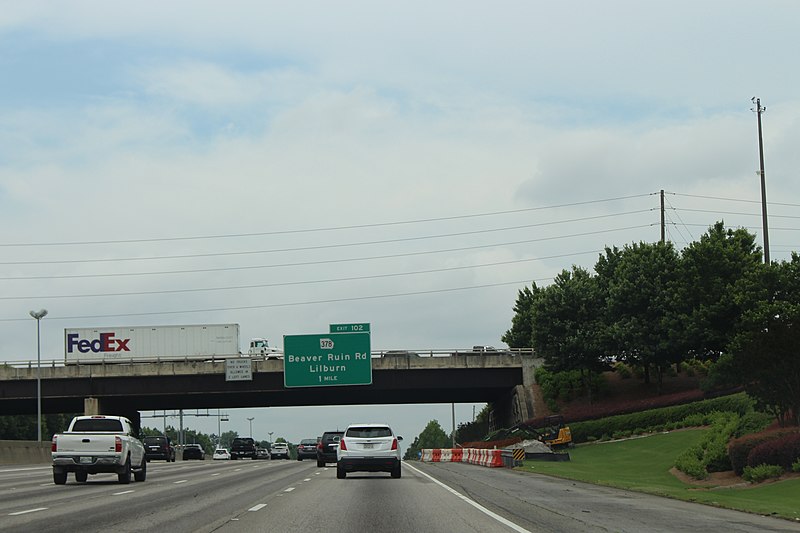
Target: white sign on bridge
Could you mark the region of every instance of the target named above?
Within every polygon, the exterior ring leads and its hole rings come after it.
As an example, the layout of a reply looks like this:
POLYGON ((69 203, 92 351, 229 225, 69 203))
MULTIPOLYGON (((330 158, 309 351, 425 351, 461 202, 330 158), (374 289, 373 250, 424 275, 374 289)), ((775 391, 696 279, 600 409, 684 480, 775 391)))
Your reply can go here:
POLYGON ((252 366, 251 359, 228 359, 225 361, 226 381, 252 381, 252 366))

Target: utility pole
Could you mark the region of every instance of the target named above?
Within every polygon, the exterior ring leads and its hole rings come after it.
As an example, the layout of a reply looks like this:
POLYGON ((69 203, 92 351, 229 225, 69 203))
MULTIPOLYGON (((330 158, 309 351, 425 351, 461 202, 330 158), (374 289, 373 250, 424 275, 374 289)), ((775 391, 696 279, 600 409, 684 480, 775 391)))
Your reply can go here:
POLYGON ((766 107, 761 107, 760 98, 754 97, 750 100, 755 104, 755 108, 751 109, 757 113, 758 134, 760 165, 759 173, 761 185, 762 207, 763 240, 764 244, 764 260, 765 264, 770 264, 769 239, 768 234, 767 211, 766 190, 765 181, 764 158, 762 127, 761 115, 766 111, 766 107))
POLYGON ((660 192, 660 211, 661 233, 661 244, 665 243, 665 205, 664 192, 663 188, 660 192))

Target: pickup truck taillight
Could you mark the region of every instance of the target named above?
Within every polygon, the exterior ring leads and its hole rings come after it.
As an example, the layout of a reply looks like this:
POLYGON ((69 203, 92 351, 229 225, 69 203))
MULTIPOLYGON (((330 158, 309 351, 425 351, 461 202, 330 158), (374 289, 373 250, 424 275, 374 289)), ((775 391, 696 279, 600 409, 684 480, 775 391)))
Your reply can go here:
POLYGON ((391 450, 397 450, 398 448, 398 443, 397 438, 394 438, 392 443, 391 450))
POLYGON ((122 452, 122 440, 119 436, 115 436, 115 452, 118 453, 122 452))
POLYGON ((347 449, 344 438, 341 438, 339 442, 339 449, 344 450, 346 451, 347 449))
POLYGON ((319 442, 317 445, 317 449, 319 450, 323 450, 323 446, 322 442, 319 442))
POLYGON ((52 439, 51 446, 51 452, 57 452, 57 435, 54 435, 52 439))

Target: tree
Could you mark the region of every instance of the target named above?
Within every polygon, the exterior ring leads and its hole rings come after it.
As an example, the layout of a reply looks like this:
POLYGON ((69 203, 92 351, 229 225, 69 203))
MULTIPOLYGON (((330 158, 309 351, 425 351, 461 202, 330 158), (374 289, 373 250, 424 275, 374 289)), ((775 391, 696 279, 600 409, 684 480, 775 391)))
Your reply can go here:
POLYGON ((534 282, 530 288, 526 287, 519 291, 517 300, 513 308, 515 313, 512 319, 512 327, 500 339, 511 348, 527 348, 532 346, 532 318, 531 314, 534 305, 541 295, 541 289, 538 288, 534 282))
POLYGON ((761 250, 755 243, 755 236, 744 229, 724 229, 724 222, 716 222, 699 240, 689 244, 682 252, 678 290, 678 300, 682 308, 683 349, 690 354, 705 359, 715 360, 726 350, 734 335, 737 322, 742 310, 735 300, 735 284, 761 264, 761 250))
POLYGON ((656 371, 659 391, 663 382, 663 373, 669 365, 682 359, 679 342, 681 335, 676 289, 679 277, 678 266, 678 256, 671 243, 639 243, 624 248, 609 287, 609 321, 613 323, 612 334, 620 355, 629 363, 639 365, 645 370, 645 382, 650 382, 649 372, 651 367, 656 371))
POLYGON ((411 445, 407 447, 404 457, 406 459, 416 458, 420 450, 424 449, 441 448, 450 448, 451 444, 451 439, 443 429, 437 420, 431 420, 422 431, 414 440, 411 445))
POLYGON ((790 261, 759 266, 737 285, 736 299, 743 309, 741 318, 737 325, 737 333, 730 345, 731 361, 727 361, 729 372, 743 379, 747 392, 757 400, 761 407, 773 413, 782 425, 789 423, 800 425, 800 346, 797 341, 800 336, 800 257, 794 252, 790 261))
POLYGON ((533 304, 531 315, 533 346, 539 356, 543 357, 549 370, 556 372, 575 370, 579 371, 583 385, 591 401, 593 376, 608 367, 605 361, 606 345, 605 340, 607 328, 604 321, 605 311, 605 298, 595 278, 585 269, 573 266, 571 271, 563 270, 555 279, 553 284, 542 290, 540 296, 533 304))

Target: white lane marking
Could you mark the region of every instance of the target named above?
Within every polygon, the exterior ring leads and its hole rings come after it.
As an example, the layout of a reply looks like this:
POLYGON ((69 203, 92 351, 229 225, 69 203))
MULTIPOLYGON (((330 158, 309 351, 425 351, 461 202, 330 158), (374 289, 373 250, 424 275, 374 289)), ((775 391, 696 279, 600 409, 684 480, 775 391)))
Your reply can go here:
POLYGON ((453 494, 470 505, 499 522, 520 533, 531 533, 530 531, 512 522, 482 506, 481 505, 465 496, 426 473, 412 466, 407 462, 404 461, 404 466, 411 469, 424 476, 453 494))
POLYGON ((34 467, 30 468, 24 468, 4 469, 0 469, 0 474, 4 473, 13 472, 19 472, 37 470, 49 470, 52 468, 50 467, 34 467))
POLYGON ((111 494, 115 496, 127 494, 135 492, 134 490, 126 490, 128 491, 124 491, 111 494))
POLYGON ((31 509, 17 512, 9 513, 8 516, 15 516, 40 511, 46 510, 49 508, 34 508, 36 509, 31 509))
POLYGON ((294 488, 296 487, 290 487, 284 490, 286 491, 283 492, 290 492, 296 489, 294 488))
POLYGON ((43 487, 46 486, 55 485, 55 483, 44 483, 46 484, 42 484, 38 485, 43 487))
POLYGON ((248 511, 253 512, 258 511, 267 506, 265 505, 267 504, 258 504, 253 507, 249 509, 248 510, 248 511))
POLYGON ((174 482, 174 484, 178 484, 185 483, 189 480, 181 480, 174 482))
POLYGON ((302 481, 307 482, 311 480, 310 478, 307 478, 302 481))
POLYGON ((321 472, 317 471, 319 472, 315 472, 315 475, 320 475, 321 472))
POLYGON ((211 474, 211 476, 217 476, 221 474, 219 473, 215 473, 211 474))
POLYGON ((237 472, 243 470, 240 468, 238 468, 233 471, 237 472))

